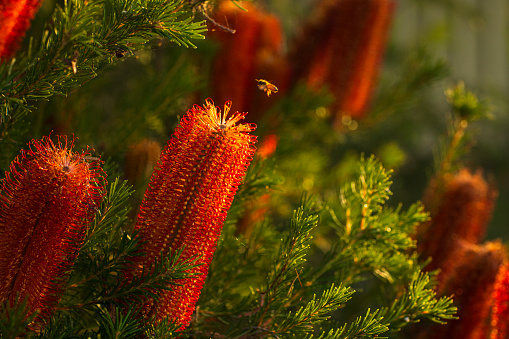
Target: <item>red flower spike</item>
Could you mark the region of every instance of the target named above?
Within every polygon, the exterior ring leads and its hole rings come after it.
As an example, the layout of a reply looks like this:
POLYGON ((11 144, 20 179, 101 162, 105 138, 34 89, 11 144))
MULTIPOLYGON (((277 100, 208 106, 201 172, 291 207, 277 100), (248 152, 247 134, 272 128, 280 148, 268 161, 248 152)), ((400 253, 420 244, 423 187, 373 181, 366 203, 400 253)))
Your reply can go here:
POLYGON ((129 145, 125 158, 125 167, 124 174, 126 179, 135 187, 141 182, 149 178, 150 175, 154 166, 157 162, 161 153, 162 148, 160 143, 154 140, 144 139, 129 145))
POLYGON ((489 338, 492 339, 503 339, 508 338, 509 312, 509 262, 506 261, 500 268, 499 272, 498 272, 491 300, 493 300, 491 319, 490 327, 491 327, 489 338))
POLYGON ((24 151, 13 161, 2 185, 0 196, 0 302, 9 302, 12 308, 18 296, 20 301, 27 299, 29 313, 40 312, 34 321, 33 327, 37 328, 52 315, 52 308, 59 302, 67 274, 71 268, 81 246, 89 223, 94 217, 96 208, 104 195, 104 173, 99 166, 99 161, 88 162, 89 152, 76 153, 72 152, 73 142, 68 143, 66 137, 61 137, 55 145, 48 136, 40 140, 31 140, 29 151, 24 151))
POLYGON ((365 114, 376 80, 381 59, 383 55, 388 34, 394 11, 394 0, 323 0, 318 4, 316 13, 304 27, 301 35, 294 43, 289 56, 289 60, 293 65, 293 71, 294 81, 304 77, 311 88, 319 88, 326 84, 335 99, 331 109, 339 118, 343 115, 349 115, 355 118, 360 118, 365 114))
POLYGON ((39 0, 2 0, 0 3, 0 59, 6 59, 13 56, 17 49, 25 33, 42 2, 39 0))
POLYGON ((180 260, 186 260, 198 256, 200 265, 190 271, 201 275, 176 282, 182 286, 174 286, 171 291, 162 291, 157 303, 148 299, 142 311, 147 316, 155 316, 157 322, 166 317, 182 324, 182 329, 189 324, 209 267, 228 210, 255 151, 254 144, 257 138, 249 134, 256 126, 249 124, 236 124, 245 117, 245 113, 236 113, 228 118, 231 102, 226 102, 223 114, 209 98, 203 107, 196 105, 184 116, 164 150, 153 174, 141 205, 136 225, 142 243, 140 250, 145 255, 133 257, 134 269, 126 275, 138 274, 143 267, 147 268, 163 255, 167 255, 169 251, 184 248, 180 260))
POLYGON ((464 169, 455 175, 445 180, 442 197, 435 198, 439 201, 438 207, 432 213, 430 221, 418 229, 417 249, 424 259, 431 257, 433 261, 427 266, 427 270, 442 269, 438 277, 440 282, 444 281, 449 273, 451 266, 456 264, 457 259, 456 254, 459 250, 458 245, 458 240, 465 241, 476 245, 483 237, 494 206, 496 191, 485 181, 480 173, 472 174, 469 170, 464 169))

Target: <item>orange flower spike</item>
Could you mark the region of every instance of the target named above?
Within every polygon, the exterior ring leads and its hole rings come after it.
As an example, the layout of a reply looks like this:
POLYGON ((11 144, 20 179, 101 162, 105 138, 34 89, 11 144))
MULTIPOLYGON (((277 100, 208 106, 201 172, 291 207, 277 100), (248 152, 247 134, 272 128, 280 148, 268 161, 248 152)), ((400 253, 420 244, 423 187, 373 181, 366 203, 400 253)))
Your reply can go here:
POLYGON ((360 47, 363 48, 358 52, 361 56, 356 64, 352 74, 351 82, 341 109, 355 117, 360 117, 363 115, 372 93, 385 47, 388 32, 392 20, 392 16, 394 8, 394 2, 385 0, 377 0, 372 2, 365 22, 370 23, 364 28, 363 35, 363 42, 360 47))
POLYGON ((89 223, 94 218, 96 206, 99 206, 105 192, 104 188, 105 182, 104 173, 99 166, 99 161, 87 162, 89 153, 85 151, 81 153, 72 152, 73 142, 68 143, 66 138, 60 138, 55 145, 48 136, 40 140, 31 140, 30 149, 21 153, 12 163, 1 188, 0 199, 0 302, 9 302, 12 307, 18 294, 21 301, 27 298, 29 314, 35 311, 40 312, 35 321, 39 323, 49 318, 53 307, 58 303, 67 274, 71 268, 81 246, 89 223))
POLYGON ((456 262, 455 254, 458 250, 457 244, 458 240, 466 241, 475 244, 479 242, 483 237, 494 206, 494 202, 497 194, 495 190, 485 181, 480 173, 473 174, 465 168, 445 180, 442 197, 435 198, 441 202, 432 212, 431 219, 428 224, 419 229, 417 247, 418 251, 425 259, 431 256, 432 262, 427 266, 427 270, 442 269, 438 280, 442 280, 448 273, 449 261, 456 262))
POLYGON ((0 59, 5 59, 13 56, 25 33, 42 2, 39 0, 2 0, 0 3, 0 59))
POLYGON ((506 261, 500 268, 496 280, 492 297, 493 302, 490 327, 491 327, 489 339, 504 339, 508 337, 509 313, 509 262, 506 261))
POLYGON ((203 107, 195 105, 183 118, 162 153, 160 160, 153 173, 142 203, 136 225, 142 244, 140 250, 144 255, 133 258, 135 270, 148 267, 162 255, 167 255, 170 250, 184 249, 180 259, 185 260, 199 256, 198 266, 191 271, 201 275, 176 282, 182 286, 174 286, 171 291, 163 291, 157 303, 148 300, 143 311, 148 316, 155 315, 157 322, 166 317, 178 321, 183 328, 189 324, 209 267, 228 210, 255 151, 254 145, 256 137, 248 134, 256 128, 251 124, 237 124, 245 117, 245 113, 235 113, 229 116, 231 102, 226 102, 223 113, 209 98, 203 107))
POLYGON ((375 85, 381 60, 383 56, 390 26, 392 21, 395 4, 393 0, 323 0, 318 3, 315 13, 303 28, 302 33, 294 43, 291 49, 289 60, 293 65, 293 71, 294 83, 303 77, 311 88, 319 88, 326 84, 335 100, 331 108, 337 118, 346 114, 358 119, 364 116, 375 85))

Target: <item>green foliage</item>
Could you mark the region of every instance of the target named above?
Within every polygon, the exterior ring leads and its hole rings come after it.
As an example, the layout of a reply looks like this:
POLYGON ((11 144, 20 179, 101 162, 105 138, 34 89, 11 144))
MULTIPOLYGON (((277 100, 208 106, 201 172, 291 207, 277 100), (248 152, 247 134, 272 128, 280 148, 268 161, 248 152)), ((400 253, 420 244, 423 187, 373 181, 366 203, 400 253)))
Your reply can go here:
POLYGON ((420 204, 414 204, 406 211, 401 211, 401 206, 395 209, 389 208, 383 206, 391 193, 389 176, 390 172, 386 172, 378 161, 371 157, 366 161, 362 161, 358 171, 359 175, 357 180, 343 186, 340 196, 338 206, 329 207, 331 225, 337 238, 337 242, 325 258, 326 262, 320 265, 320 269, 315 273, 314 280, 318 280, 328 272, 334 272, 340 281, 357 282, 363 279, 363 273, 370 272, 390 282, 401 281, 410 269, 416 265, 415 258, 409 256, 407 250, 415 246, 414 241, 410 238, 416 226, 428 218, 420 204))
POLYGON ((2 303, 0 306, 0 333, 2 339, 14 339, 18 337, 24 332, 26 328, 33 318, 35 318, 36 314, 27 317, 27 300, 16 300, 15 304, 11 307, 10 302, 2 303))
POLYGON ((234 201, 232 208, 240 207, 247 202, 254 201, 260 198, 261 195, 266 194, 274 190, 277 190, 284 180, 277 176, 276 169, 277 163, 272 159, 265 159, 255 156, 248 169, 242 185, 239 187, 238 196, 234 201))
POLYGON ((436 300, 436 294, 433 289, 435 282, 431 280, 428 274, 415 271, 412 280, 402 297, 397 299, 387 308, 382 309, 380 313, 384 318, 382 322, 390 326, 391 330, 398 330, 402 327, 412 323, 418 322, 422 318, 426 318, 438 323, 445 324, 446 320, 455 319, 456 307, 452 305, 452 299, 449 297, 442 297, 436 300))
MULTIPOLYGON (((191 325, 183 333, 170 319, 157 324, 140 319, 136 305, 146 297, 158 298, 157 290, 170 289, 178 280, 187 277, 194 261, 179 261, 179 250, 161 258, 128 282, 122 274, 132 257, 138 255, 138 238, 132 231, 132 188, 117 177, 113 181, 87 233, 58 308, 45 329, 33 337, 47 338, 138 338, 144 335, 153 338, 374 338, 395 333, 405 326, 426 319, 440 323, 453 318, 456 310, 449 297, 436 298, 433 277, 423 271, 415 253, 414 229, 428 218, 420 203, 390 205, 392 174, 374 157, 358 156, 367 148, 379 153, 390 168, 400 166, 406 159, 406 150, 394 141, 379 145, 381 133, 392 133, 388 126, 376 127, 416 98, 419 93, 447 73, 446 65, 421 50, 406 57, 397 79, 381 90, 371 116, 360 124, 352 120, 342 122, 346 131, 338 131, 331 123, 332 113, 326 108, 332 100, 325 88, 316 94, 299 85, 272 107, 256 132, 262 135, 278 131, 279 141, 274 159, 253 161, 231 208, 191 325), (244 233, 239 226, 254 204, 268 194, 270 209, 244 233)), ((1 166, 6 167, 27 131, 26 121, 34 122, 32 133, 43 133, 45 120, 71 121, 69 129, 120 165, 114 169, 120 173, 126 145, 145 137, 166 141, 181 114, 190 107, 189 94, 204 86, 206 76, 196 70, 202 59, 176 49, 154 51, 147 49, 161 37, 176 45, 195 47, 193 41, 200 38, 205 29, 204 22, 193 22, 192 4, 204 3, 188 1, 74 0, 59 4, 40 38, 32 38, 28 50, 9 63, 0 64, 2 104, 0 131, 1 166), (97 78, 101 72, 132 54, 138 58, 123 63, 107 78, 97 78), (37 119, 29 114, 37 104, 39 109, 37 119), (52 98, 55 94, 66 98, 52 98)), ((486 113, 482 102, 460 87, 447 92, 455 113, 471 122, 486 113)), ((4 304, 0 314, 1 338, 14 338, 24 332, 29 322, 22 302, 13 309, 4 304)))
POLYGON ((461 166, 461 160, 472 146, 472 134, 468 127, 470 123, 491 117, 491 107, 486 99, 480 99, 473 93, 465 88, 464 83, 461 82, 454 87, 448 88, 445 92, 447 100, 451 106, 452 113, 449 118, 447 135, 438 145, 438 150, 435 157, 435 176, 437 183, 434 184, 438 190, 445 175, 456 172, 461 166))
MULTIPOLYGON (((313 194, 317 194, 327 200, 336 194, 335 190, 353 177, 356 170, 357 160, 362 153, 375 154, 387 168, 408 170, 404 167, 413 169, 415 164, 423 161, 415 150, 424 147, 416 132, 422 125, 430 123, 430 117, 420 115, 416 112, 408 109, 420 101, 429 88, 448 74, 448 68, 445 62, 433 56, 423 48, 405 54, 394 47, 388 51, 390 60, 384 69, 383 80, 380 84, 368 115, 357 121, 347 118, 331 123, 337 116, 327 108, 333 100, 326 87, 318 91, 311 91, 302 84, 297 84, 292 91, 275 103, 265 115, 258 129, 262 135, 277 132, 279 137, 275 157, 278 163, 277 172, 284 179, 285 195, 277 197, 278 201, 275 205, 276 213, 287 216, 298 201, 303 191, 313 194)), ((414 193, 411 199, 403 201, 406 205, 420 198, 425 178, 421 180, 409 180, 404 184, 412 185, 411 189, 405 190, 405 194, 414 193)), ((420 175, 414 169, 409 175, 420 175)))
POLYGON ((249 238, 235 237, 233 229, 225 229, 198 306, 196 320, 185 334, 191 337, 205 338, 224 335, 229 338, 354 338, 358 337, 373 338, 385 333, 398 331, 401 327, 427 318, 438 323, 452 318, 456 310, 448 296, 437 300, 429 274, 421 272, 421 267, 412 251, 416 244, 411 238, 416 226, 428 218, 420 204, 414 204, 405 211, 384 206, 390 195, 390 175, 374 157, 360 160, 356 178, 343 185, 337 204, 319 206, 314 199, 304 198, 300 207, 295 210, 289 225, 281 228, 274 226, 270 219, 259 222, 249 238), (363 304, 372 297, 371 290, 363 288, 354 295, 354 288, 361 283, 373 285, 382 302, 374 312, 360 309, 364 316, 354 316, 351 298, 356 296, 357 303, 363 304), (314 240, 313 235, 319 238, 325 237, 330 243, 329 250, 324 252, 316 246, 321 243, 314 240))
MULTIPOLYGON (((385 332, 389 329, 378 321, 377 317, 378 311, 372 313, 369 309, 364 317, 360 316, 356 318, 356 320, 349 324, 345 324, 340 329, 330 330, 327 334, 323 333, 317 338, 332 338, 336 339, 341 338, 356 338, 363 337, 361 338, 371 337, 384 338, 377 335, 381 334, 385 332)), ((313 338, 315 337, 309 336, 307 338, 313 338)))
POLYGON ((475 94, 470 91, 466 90, 463 82, 459 82, 454 88, 448 88, 445 92, 447 100, 451 105, 454 112, 460 119, 464 119, 468 121, 472 121, 487 117, 489 116, 491 110, 489 105, 486 100, 479 100, 475 94))
POLYGON ((303 306, 296 312, 292 314, 291 310, 279 325, 278 333, 286 333, 313 332, 313 325, 317 325, 330 318, 330 313, 342 306, 349 300, 354 292, 350 287, 343 288, 332 285, 330 289, 324 291, 321 297, 317 299, 315 296, 304 306, 303 306))
POLYGON ((52 121, 64 133, 72 131, 79 136, 81 142, 100 150, 103 157, 109 157, 123 168, 126 153, 128 146, 145 138, 157 141, 162 145, 166 143, 178 122, 178 117, 190 108, 187 98, 190 94, 203 87, 204 78, 193 65, 187 49, 172 47, 165 42, 160 49, 138 51, 135 56, 104 72, 102 76, 82 86, 79 91, 69 94, 66 98, 57 97, 47 104, 39 106, 33 128, 36 135, 45 133, 44 121, 52 121), (96 127, 91 130, 91 125, 96 127))
POLYGON ((120 311, 117 307, 114 314, 106 313, 101 314, 102 318, 102 325, 100 329, 101 337, 108 338, 113 338, 124 339, 136 337, 140 337, 142 333, 136 321, 136 317, 133 317, 133 312, 129 311, 125 313, 120 311))
POLYGON ((160 339, 181 338, 180 334, 176 331, 180 328, 180 324, 176 324, 171 320, 166 320, 166 319, 157 324, 149 324, 148 329, 144 332, 149 338, 160 339))
POLYGON ((384 76, 388 77, 377 96, 371 114, 364 123, 371 126, 379 123, 409 104, 409 103, 414 102, 419 98, 418 94, 439 80, 444 79, 449 73, 448 65, 443 60, 437 59, 433 56, 424 48, 419 48, 406 55, 402 57, 397 54, 398 58, 393 62, 397 65, 393 71, 389 64, 390 73, 384 76))

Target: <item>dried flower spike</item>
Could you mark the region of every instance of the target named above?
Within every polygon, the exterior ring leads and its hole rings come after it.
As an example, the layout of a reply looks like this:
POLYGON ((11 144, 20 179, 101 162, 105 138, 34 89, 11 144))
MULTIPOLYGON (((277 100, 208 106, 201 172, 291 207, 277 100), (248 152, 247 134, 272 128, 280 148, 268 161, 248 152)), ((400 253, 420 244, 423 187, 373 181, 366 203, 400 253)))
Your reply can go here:
POLYGON ((53 143, 48 136, 40 140, 31 140, 29 151, 24 151, 13 161, 2 185, 0 196, 0 302, 9 302, 12 308, 18 296, 20 301, 27 300, 29 313, 40 312, 34 322, 41 323, 51 315, 52 309, 59 301, 66 276, 73 264, 86 233, 88 224, 93 218, 103 196, 105 183, 104 174, 97 160, 92 162, 87 161, 89 153, 85 151, 81 153, 72 152, 73 142, 68 143, 66 137, 60 137, 57 143, 53 143))
POLYGON ((125 178, 135 187, 141 182, 143 182, 148 179, 154 166, 158 162, 162 147, 160 143, 154 140, 142 139, 142 140, 129 145, 125 159, 125 171, 124 169, 125 178))
POLYGON ((231 102, 227 102, 222 113, 209 98, 203 107, 196 105, 187 112, 162 153, 160 160, 153 173, 142 203, 136 225, 142 243, 140 251, 145 255, 132 258, 135 265, 134 272, 148 267, 163 255, 167 255, 169 251, 184 248, 180 259, 185 260, 199 256, 199 266, 191 270, 201 275, 176 282, 182 286, 173 286, 171 291, 163 291, 157 303, 148 300, 143 310, 145 316, 155 316, 157 322, 166 317, 180 323, 184 329, 189 323, 206 276, 228 210, 255 151, 254 144, 257 138, 249 134, 256 126, 249 124, 237 124, 246 114, 236 112, 228 118, 231 102))
POLYGON ((20 42, 29 26, 31 21, 35 15, 42 2, 39 0, 7 0, 0 2, 0 59, 5 59, 13 56, 17 49, 20 42))

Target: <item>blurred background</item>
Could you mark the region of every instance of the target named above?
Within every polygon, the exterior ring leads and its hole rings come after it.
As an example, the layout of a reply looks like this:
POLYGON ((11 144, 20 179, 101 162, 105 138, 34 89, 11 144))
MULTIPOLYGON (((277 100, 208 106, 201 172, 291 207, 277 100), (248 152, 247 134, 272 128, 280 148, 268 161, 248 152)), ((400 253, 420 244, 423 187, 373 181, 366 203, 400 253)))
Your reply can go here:
MULTIPOLYGON (((493 109, 493 119, 477 122, 475 128, 475 144, 465 160, 467 165, 473 170, 482 169, 485 175, 500 190, 487 238, 502 238, 506 242, 509 238, 509 215, 506 211, 509 201, 509 121, 508 106, 509 80, 508 37, 509 2, 504 0, 406 0, 397 2, 378 89, 379 94, 385 92, 384 88, 391 85, 401 65, 402 56, 424 49, 435 58, 441 59, 446 63, 448 74, 420 93, 411 106, 399 111, 390 118, 390 131, 380 143, 391 141, 406 149, 404 165, 396 172, 393 189, 395 194, 394 200, 407 202, 419 199, 425 179, 430 175, 432 159, 441 135, 446 131, 446 114, 449 108, 444 95, 445 88, 461 80, 476 94, 489 100, 493 109), (413 131, 410 141, 406 136, 406 132, 398 132, 399 128, 413 131), (427 167, 425 175, 421 166, 427 167), (409 190, 409 184, 415 188, 409 190)), ((283 25, 288 34, 297 31, 301 21, 297 18, 305 18, 316 2, 310 0, 302 1, 280 0, 276 1, 264 1, 265 5, 283 19, 283 25)))
MULTIPOLYGON (((402 56, 424 49, 432 56, 446 62, 448 74, 421 93, 412 106, 395 114, 391 119, 396 128, 391 129, 392 140, 402 147, 409 141, 402 138, 403 132, 398 133, 397 128, 413 130, 412 152, 406 152, 405 163, 396 174, 394 181, 395 200, 408 201, 419 199, 419 182, 426 179, 417 168, 418 164, 428 164, 428 178, 435 146, 446 129, 446 112, 450 109, 443 94, 446 87, 462 80, 468 88, 481 97, 489 99, 493 109, 493 119, 478 122, 475 127, 475 144, 466 160, 471 169, 483 169, 484 173, 499 188, 499 195, 487 237, 509 239, 509 214, 505 212, 509 202, 509 122, 508 106, 509 80, 508 37, 509 2, 505 0, 406 0, 397 2, 380 81, 378 85, 378 92, 384 92, 383 88, 391 84, 401 65, 402 56), (408 190, 408 184, 417 186, 415 190, 408 190), (406 197, 409 192, 416 195, 406 197)), ((279 0, 275 1, 264 1, 265 5, 281 17, 285 30, 289 33, 297 31, 301 21, 297 18, 305 18, 316 2, 309 0, 301 1, 279 0)))
MULTIPOLYGON (((295 176, 283 185, 287 189, 328 195, 324 191, 330 183, 341 184, 347 176, 348 167, 362 153, 368 155, 372 153, 383 159, 385 166, 394 169, 392 205, 400 202, 407 206, 421 198, 434 168, 434 159, 447 132, 449 106, 444 95, 445 89, 461 81, 481 98, 488 98, 492 107, 492 119, 477 122, 469 127, 473 136, 472 148, 464 157, 465 165, 474 170, 481 169, 488 180, 499 189, 499 195, 486 238, 509 240, 509 214, 505 209, 509 202, 509 118, 507 100, 509 80, 507 53, 509 2, 505 0, 397 0, 382 64, 369 108, 355 123, 343 120, 343 130, 330 128, 327 95, 313 94, 296 86, 284 91, 285 84, 276 83, 281 93, 271 95, 271 101, 258 121, 260 138, 275 132, 280 136, 275 156, 282 177, 295 176), (290 146, 298 146, 299 157, 288 151, 290 146), (323 173, 334 175, 334 180, 320 180, 323 173), (271 126, 282 124, 277 131, 271 126), (303 105, 302 97, 310 98, 303 105)), ((215 60, 222 47, 216 38, 208 36, 206 40, 196 42, 198 49, 185 49, 162 42, 155 48, 132 55, 118 56, 118 65, 66 97, 39 104, 36 113, 29 117, 31 138, 54 133, 73 133, 79 137, 78 144, 91 145, 117 168, 118 173, 129 178, 130 168, 140 160, 132 155, 137 148, 146 148, 145 153, 157 154, 184 112, 194 104, 202 104, 209 95, 221 106, 220 100, 213 98, 217 86, 230 86, 231 91, 238 83, 223 75, 223 79, 213 72, 215 60)), ((282 29, 281 45, 283 54, 292 49, 292 41, 298 37, 310 15, 319 4, 313 0, 260 0, 253 3, 279 18, 282 29)), ((32 34, 40 29, 56 3, 46 0, 32 28, 32 34)), ((252 89, 257 93, 259 102, 268 99, 257 88, 253 78, 252 89)), ((213 36, 223 29, 209 22, 213 36)), ((143 181, 132 182, 141 189, 147 182, 143 181)), ((213 17, 214 7, 212 1, 207 11, 213 17)), ((222 15, 215 19, 227 27, 222 15)), ((197 19, 206 19, 197 11, 197 19)))
MULTIPOLYGON (((424 101, 415 107, 415 112, 425 118, 436 119, 442 127, 446 125, 443 119, 448 107, 443 95, 444 88, 452 82, 460 80, 477 94, 488 99, 493 107, 493 119, 478 122, 474 131, 476 142, 466 160, 471 169, 483 169, 485 176, 493 181, 499 192, 491 226, 489 227, 487 237, 509 239, 509 215, 506 211, 509 201, 509 169, 507 158, 509 151, 509 132, 508 95, 509 91, 508 52, 508 34, 509 2, 502 0, 479 1, 475 0, 447 0, 443 1, 399 1, 391 37, 391 43, 389 48, 410 50, 419 45, 424 47, 436 56, 446 61, 449 71, 449 76, 437 84, 436 88, 431 88, 424 101)), ((437 130, 425 130, 428 135, 422 139, 436 137, 437 130)), ((389 53, 387 62, 391 62, 389 53)), ((439 128, 438 133, 444 133, 439 128)))

